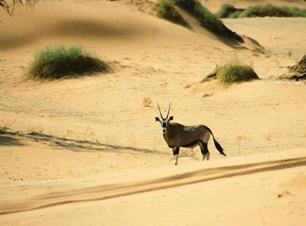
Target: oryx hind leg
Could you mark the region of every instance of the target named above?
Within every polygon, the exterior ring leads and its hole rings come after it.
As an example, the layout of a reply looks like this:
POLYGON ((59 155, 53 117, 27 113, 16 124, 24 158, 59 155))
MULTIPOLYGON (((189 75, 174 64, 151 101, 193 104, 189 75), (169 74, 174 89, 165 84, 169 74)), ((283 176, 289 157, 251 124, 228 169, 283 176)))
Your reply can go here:
POLYGON ((206 160, 205 159, 209 160, 210 154, 209 150, 208 149, 207 143, 201 142, 199 143, 201 150, 202 156, 202 160, 206 160))
POLYGON ((207 132, 203 135, 202 140, 202 142, 207 144, 209 140, 211 134, 209 133, 211 132, 207 132))

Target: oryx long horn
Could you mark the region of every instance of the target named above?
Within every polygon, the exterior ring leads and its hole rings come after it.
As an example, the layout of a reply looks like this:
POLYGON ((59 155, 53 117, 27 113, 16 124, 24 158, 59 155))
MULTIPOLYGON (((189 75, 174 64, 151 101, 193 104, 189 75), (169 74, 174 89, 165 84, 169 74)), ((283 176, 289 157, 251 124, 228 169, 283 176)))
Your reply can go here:
POLYGON ((157 104, 160 115, 161 119, 164 119, 162 114, 161 111, 158 101, 157 100, 157 104))
POLYGON ((169 101, 169 105, 167 114, 166 118, 166 120, 169 116, 171 105, 171 101, 169 101))

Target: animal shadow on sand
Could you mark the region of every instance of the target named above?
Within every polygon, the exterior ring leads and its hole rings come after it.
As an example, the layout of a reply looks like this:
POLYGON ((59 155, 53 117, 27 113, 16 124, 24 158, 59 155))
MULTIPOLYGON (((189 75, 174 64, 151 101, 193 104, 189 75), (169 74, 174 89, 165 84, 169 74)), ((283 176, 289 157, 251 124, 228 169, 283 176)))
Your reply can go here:
POLYGON ((98 141, 92 141, 84 140, 72 139, 61 137, 50 135, 39 132, 33 132, 25 134, 18 132, 14 132, 7 129, 0 129, 0 145, 22 145, 21 141, 20 143, 21 138, 26 139, 34 140, 34 141, 47 144, 51 146, 56 146, 64 148, 73 151, 77 152, 109 151, 126 151, 139 152, 145 154, 165 154, 155 150, 144 148, 140 148, 128 146, 102 143, 98 141))

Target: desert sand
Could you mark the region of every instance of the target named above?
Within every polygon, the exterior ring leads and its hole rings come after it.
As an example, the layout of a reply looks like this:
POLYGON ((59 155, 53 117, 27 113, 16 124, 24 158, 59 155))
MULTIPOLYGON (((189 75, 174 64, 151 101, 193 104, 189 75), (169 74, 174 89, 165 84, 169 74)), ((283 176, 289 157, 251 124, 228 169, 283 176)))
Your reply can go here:
MULTIPOLYGON (((0 136, 0 225, 237 225, 302 226, 306 224, 306 82, 281 81, 277 79, 306 54, 306 18, 261 18, 227 19, 222 21, 232 30, 257 41, 260 47, 245 37, 246 43, 241 46, 230 46, 187 17, 193 29, 187 29, 156 17, 152 9, 153 1, 52 1, 40 3, 32 9, 22 7, 16 8, 13 18, 0 10, 0 136), (39 49, 58 45, 79 45, 110 64, 113 72, 74 79, 65 79, 54 81, 34 81, 25 76, 28 66, 39 49), (174 166, 174 159, 162 136, 160 125, 153 118, 159 114, 156 105, 157 100, 165 113, 170 99, 172 103, 171 113, 174 117, 174 121, 189 125, 203 123, 209 127, 224 148, 227 158, 220 155, 209 141, 210 161, 202 161, 199 148, 182 150, 178 166, 174 166), (202 79, 217 66, 232 60, 239 60, 252 66, 261 80, 225 86, 216 81, 200 83, 202 79)), ((306 3, 302 1, 275 1, 255 1, 304 7, 306 3)), ((214 13, 225 1, 208 1, 202 1, 214 13)), ((234 1, 242 8, 252 1, 234 1)))

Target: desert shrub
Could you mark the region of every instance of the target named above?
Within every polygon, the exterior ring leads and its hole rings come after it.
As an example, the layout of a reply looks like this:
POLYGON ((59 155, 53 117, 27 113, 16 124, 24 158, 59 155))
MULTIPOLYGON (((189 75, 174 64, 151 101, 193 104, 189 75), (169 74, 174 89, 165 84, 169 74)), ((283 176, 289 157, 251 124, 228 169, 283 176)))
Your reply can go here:
POLYGON ((155 7, 156 13, 157 11, 157 16, 168 20, 175 23, 180 24, 184 26, 187 26, 187 24, 180 14, 176 11, 175 4, 175 2, 171 0, 161 0, 156 3, 155 7))
POLYGON ((282 79, 296 80, 297 81, 302 80, 306 80, 306 55, 304 55, 300 61, 295 65, 291 67, 290 67, 288 72, 281 76, 279 77, 282 79))
POLYGON ((224 18, 228 18, 249 17, 306 17, 306 9, 302 9, 295 7, 279 6, 275 6, 270 4, 262 5, 257 5, 249 6, 248 8, 244 9, 238 9, 233 6, 228 4, 223 4, 217 14, 215 14, 219 17, 224 18))
POLYGON ((294 70, 298 72, 299 73, 306 73, 306 56, 305 54, 299 62, 298 62, 297 66, 292 68, 294 70))
POLYGON ((274 17, 306 17, 306 9, 300 9, 296 7, 291 8, 286 6, 274 6, 270 4, 266 4, 268 5, 259 5, 251 6, 244 10, 240 15, 240 17, 267 17, 265 16, 274 17))
POLYGON ((222 37, 241 42, 243 42, 242 38, 234 32, 228 29, 223 23, 220 19, 219 19, 206 8, 199 2, 196 0, 175 0, 176 4, 180 7, 188 12, 197 18, 201 25, 202 26, 212 32, 222 37))
POLYGON ((58 79, 64 77, 76 77, 85 74, 90 74, 100 72, 105 72, 109 70, 109 68, 106 63, 97 58, 90 55, 83 50, 79 47, 74 46, 67 48, 60 46, 61 47, 50 48, 46 48, 38 52, 35 56, 34 61, 30 64, 29 73, 33 78, 46 79, 58 79))
POLYGON ((239 82, 252 80, 255 79, 259 79, 257 75, 253 69, 249 66, 244 64, 233 62, 224 65, 219 68, 217 73, 217 77, 221 82, 226 84, 239 82))
POLYGON ((230 4, 226 3, 225 4, 224 3, 216 14, 217 17, 222 18, 234 18, 239 16, 242 11, 244 11, 244 9, 239 9, 230 4))
POLYGON ((181 15, 177 11, 175 7, 177 6, 186 11, 193 16, 200 22, 201 26, 207 29, 213 33, 233 41, 243 42, 242 38, 234 32, 228 29, 223 23, 220 19, 219 19, 206 8, 202 4, 196 0, 159 0, 156 5, 155 9, 158 16, 179 24, 183 25, 188 27, 188 25, 181 15))
POLYGON ((292 7, 294 8, 290 8, 291 13, 292 11, 293 17, 306 17, 306 8, 302 9, 301 9, 297 7, 292 7))

